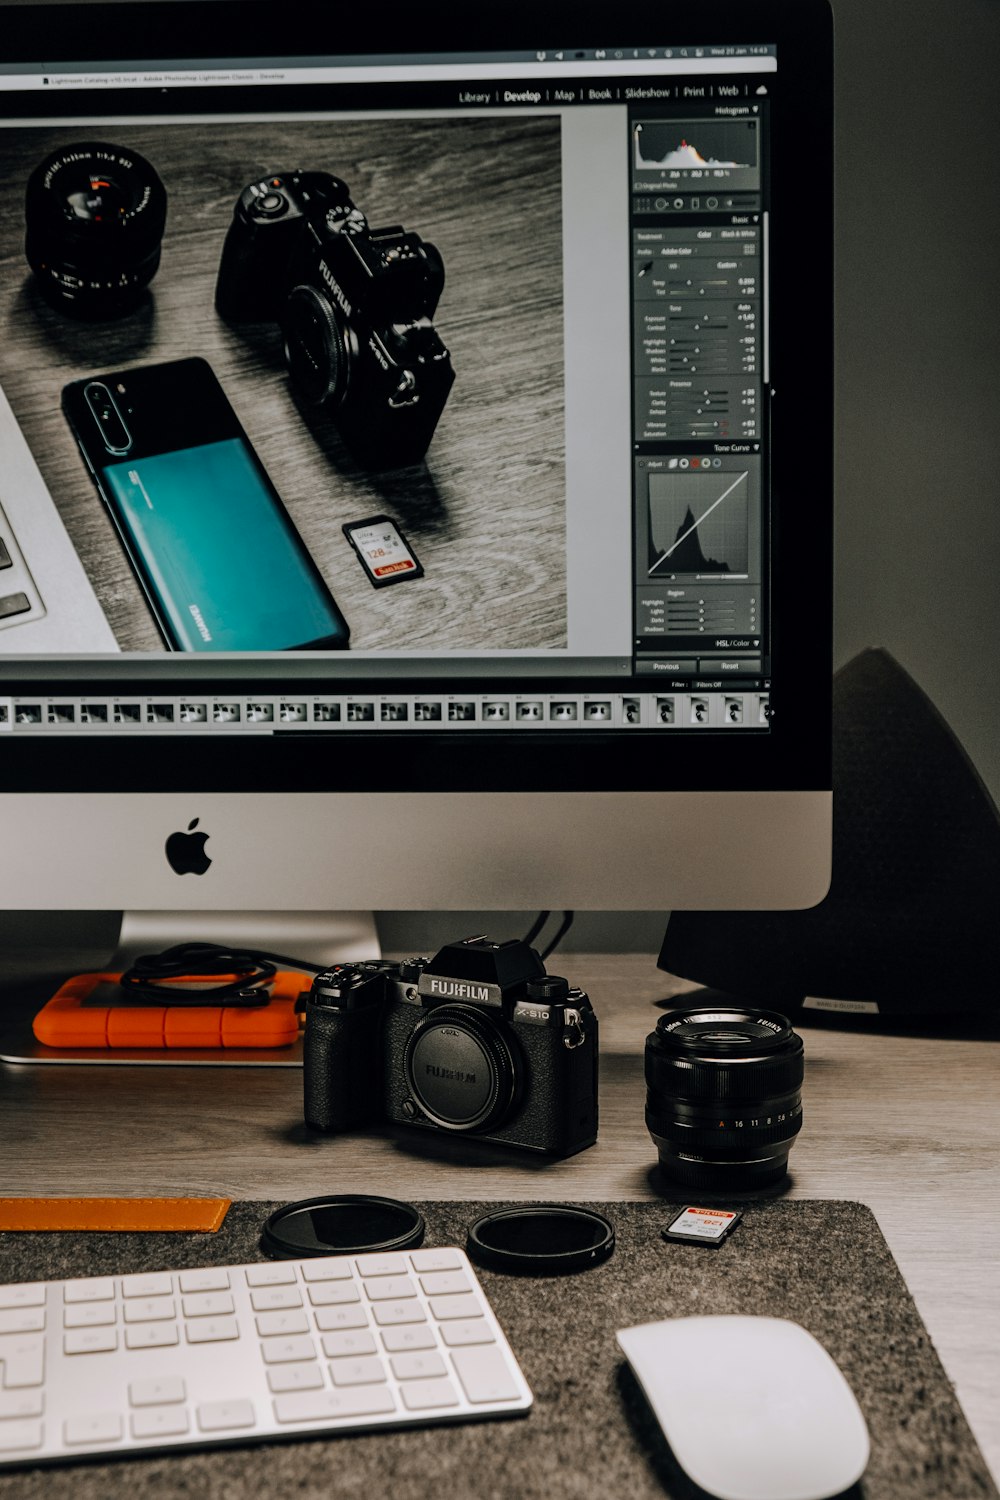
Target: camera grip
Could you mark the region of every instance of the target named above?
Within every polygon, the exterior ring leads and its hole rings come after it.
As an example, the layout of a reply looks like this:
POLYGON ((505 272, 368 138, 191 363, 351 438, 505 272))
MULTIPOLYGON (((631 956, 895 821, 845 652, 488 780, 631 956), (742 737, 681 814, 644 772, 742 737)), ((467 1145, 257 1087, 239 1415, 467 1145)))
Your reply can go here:
POLYGON ((311 1005, 307 1007, 303 1069, 305 1122, 311 1128, 327 1132, 346 1130, 383 1118, 380 1072, 381 1026, 382 1005, 370 1005, 351 1010, 311 1005))

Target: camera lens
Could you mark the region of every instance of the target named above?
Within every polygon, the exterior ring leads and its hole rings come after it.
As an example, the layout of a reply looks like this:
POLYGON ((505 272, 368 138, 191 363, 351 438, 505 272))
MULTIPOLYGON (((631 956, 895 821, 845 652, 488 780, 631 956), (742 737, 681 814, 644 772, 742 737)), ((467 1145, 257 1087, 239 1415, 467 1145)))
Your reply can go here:
POLYGON ((658 1152, 661 1169, 675 1180, 697 1187, 754 1188, 778 1181, 786 1173, 788 1153, 801 1127, 801 1087, 804 1069, 802 1042, 783 1015, 770 1011, 723 1005, 673 1009, 663 1014, 645 1042, 645 1074, 647 1086, 646 1123, 658 1152))
POLYGON ((508 1039, 488 1016, 470 1007, 445 1005, 437 1008, 411 1032, 404 1054, 404 1076, 415 1106, 434 1124, 446 1130, 470 1132, 489 1129, 502 1121, 515 1101, 520 1070, 512 1039, 508 1039))
POLYGON ((315 287, 300 284, 290 292, 285 309, 284 326, 285 356, 292 382, 305 399, 314 404, 330 401, 339 405, 346 389, 349 373, 348 347, 334 307, 315 287))
POLYGON ((55 308, 78 318, 97 319, 117 317, 135 308, 157 269, 166 215, 166 192, 156 172, 144 158, 121 147, 100 143, 68 145, 44 159, 31 174, 26 189, 26 256, 43 297, 55 308))

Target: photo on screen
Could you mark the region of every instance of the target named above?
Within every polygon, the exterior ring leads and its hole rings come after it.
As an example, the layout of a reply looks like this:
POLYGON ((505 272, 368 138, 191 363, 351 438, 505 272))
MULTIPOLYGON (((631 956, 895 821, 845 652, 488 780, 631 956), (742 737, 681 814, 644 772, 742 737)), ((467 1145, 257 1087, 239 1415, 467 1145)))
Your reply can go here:
MULTIPOLYGON (((5 270, 0 296, 0 381, 121 651, 164 651, 166 643, 120 540, 88 474, 60 405, 68 383, 196 356, 209 362, 310 556, 350 627, 350 649, 401 652, 565 649, 567 624, 561 123, 557 116, 416 117, 388 117, 178 122, 140 120, 8 128, 0 133, 0 252, 5 270), (249 184, 296 171, 327 172, 342 180, 372 232, 395 228, 437 247, 445 281, 431 320, 455 372, 424 458, 382 468, 357 457, 329 404, 310 405, 289 384, 280 324, 271 317, 226 322, 214 306, 220 259, 240 194, 249 184), (148 290, 134 311, 110 320, 84 320, 57 311, 40 294, 24 255, 24 189, 36 165, 59 148, 102 140, 138 153, 154 167, 168 194, 162 258, 148 290), (374 517, 388 517, 419 564, 405 580, 383 588, 359 555, 357 525, 374 517)), ((407 318, 406 307, 385 316, 407 318)))

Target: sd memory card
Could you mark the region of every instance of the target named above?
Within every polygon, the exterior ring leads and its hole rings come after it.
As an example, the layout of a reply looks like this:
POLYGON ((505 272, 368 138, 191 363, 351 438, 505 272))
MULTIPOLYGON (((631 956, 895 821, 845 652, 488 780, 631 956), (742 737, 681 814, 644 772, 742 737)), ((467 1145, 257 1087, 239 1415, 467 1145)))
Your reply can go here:
POLYGON ((736 1226, 743 1215, 738 1211, 720 1208, 687 1206, 661 1232, 665 1240, 718 1247, 736 1226))

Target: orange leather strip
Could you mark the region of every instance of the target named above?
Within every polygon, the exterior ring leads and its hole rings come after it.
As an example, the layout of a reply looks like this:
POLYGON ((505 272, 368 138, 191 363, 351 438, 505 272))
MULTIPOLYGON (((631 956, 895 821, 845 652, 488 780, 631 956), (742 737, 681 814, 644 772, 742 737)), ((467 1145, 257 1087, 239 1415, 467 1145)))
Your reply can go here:
POLYGON ((0 1231, 169 1231, 218 1232, 232 1200, 211 1198, 29 1198, 0 1198, 0 1231))

